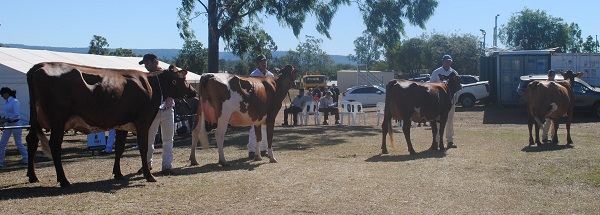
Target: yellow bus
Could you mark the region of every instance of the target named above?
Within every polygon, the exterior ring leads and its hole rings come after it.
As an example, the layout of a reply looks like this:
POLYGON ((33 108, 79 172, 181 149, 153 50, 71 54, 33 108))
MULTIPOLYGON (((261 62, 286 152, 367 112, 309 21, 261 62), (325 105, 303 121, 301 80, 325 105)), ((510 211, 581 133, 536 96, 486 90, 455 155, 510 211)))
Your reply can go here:
POLYGON ((315 74, 311 75, 304 75, 301 79, 301 84, 302 88, 306 89, 310 88, 321 87, 327 87, 327 79, 325 75, 318 74, 315 74))

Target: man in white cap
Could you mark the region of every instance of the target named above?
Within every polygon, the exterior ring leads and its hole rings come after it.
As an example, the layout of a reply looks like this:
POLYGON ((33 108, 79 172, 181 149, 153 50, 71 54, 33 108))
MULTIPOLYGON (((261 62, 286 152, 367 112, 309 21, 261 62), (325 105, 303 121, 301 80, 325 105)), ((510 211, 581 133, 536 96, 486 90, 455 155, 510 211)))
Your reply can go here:
MULTIPOLYGON (((439 75, 447 76, 451 73, 458 75, 458 72, 451 68, 452 61, 452 57, 449 55, 444 55, 442 59, 442 66, 433 71, 430 78, 430 82, 441 82, 444 80, 440 80, 439 75)), ((452 100, 452 105, 450 110, 448 114, 448 118, 445 129, 446 142, 448 143, 448 148, 457 148, 453 141, 454 137, 453 121, 454 111, 455 113, 456 93, 455 96, 452 100)), ((439 142, 439 132, 436 136, 436 141, 439 142)), ((439 124, 438 127, 439 129, 439 124)))
MULTIPOLYGON (((266 69, 267 65, 267 60, 265 56, 261 54, 254 59, 257 69, 252 72, 249 76, 267 76, 274 77, 273 73, 272 73, 266 69)), ((247 145, 249 158, 254 158, 256 151, 255 147, 256 145, 256 138, 255 129, 252 125, 249 134, 249 141, 247 145)), ((261 128, 262 135, 262 139, 260 145, 260 152, 262 157, 267 157, 267 144, 266 125, 262 125, 261 128)))

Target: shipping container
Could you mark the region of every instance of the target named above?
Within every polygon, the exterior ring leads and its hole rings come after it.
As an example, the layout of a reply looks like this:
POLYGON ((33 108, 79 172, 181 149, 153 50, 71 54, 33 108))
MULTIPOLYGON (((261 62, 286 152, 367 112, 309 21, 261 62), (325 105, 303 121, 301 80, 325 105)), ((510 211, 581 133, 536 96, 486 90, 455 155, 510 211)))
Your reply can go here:
POLYGON ((593 86, 600 86, 600 54, 596 53, 552 53, 551 58, 551 68, 556 71, 562 71, 571 70, 575 72, 582 72, 584 73, 581 79, 593 86))

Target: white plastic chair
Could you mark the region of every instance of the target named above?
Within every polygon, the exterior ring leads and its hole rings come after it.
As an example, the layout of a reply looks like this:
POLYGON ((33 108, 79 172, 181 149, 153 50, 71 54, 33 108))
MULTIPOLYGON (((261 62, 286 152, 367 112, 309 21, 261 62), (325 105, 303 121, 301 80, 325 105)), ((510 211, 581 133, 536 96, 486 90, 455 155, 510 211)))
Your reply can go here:
POLYGON ((305 124, 304 121, 304 117, 307 116, 306 112, 308 104, 308 103, 300 108, 302 108, 302 111, 298 113, 298 117, 297 115, 299 121, 299 125, 303 125, 305 124))
POLYGON ((380 117, 384 115, 385 103, 383 102, 379 102, 376 104, 377 114, 377 125, 380 125, 380 117))
POLYGON ((306 110, 304 113, 305 118, 304 125, 307 125, 309 120, 309 116, 312 115, 314 115, 315 125, 319 125, 319 115, 318 106, 318 102, 314 101, 313 101, 306 103, 306 110))
POLYGON ((340 125, 343 125, 344 121, 344 116, 347 115, 348 117, 348 125, 350 125, 351 124, 350 117, 352 114, 350 111, 351 107, 352 108, 349 101, 342 101, 338 103, 340 104, 339 105, 341 109, 341 110, 339 113, 340 117, 341 117, 340 121, 340 125))
POLYGON ((352 124, 355 125, 356 125, 356 121, 355 120, 358 114, 359 115, 363 115, 364 126, 365 124, 366 126, 366 113, 365 113, 361 102, 351 102, 350 105, 352 106, 351 111, 351 112, 353 115, 353 119, 352 124))

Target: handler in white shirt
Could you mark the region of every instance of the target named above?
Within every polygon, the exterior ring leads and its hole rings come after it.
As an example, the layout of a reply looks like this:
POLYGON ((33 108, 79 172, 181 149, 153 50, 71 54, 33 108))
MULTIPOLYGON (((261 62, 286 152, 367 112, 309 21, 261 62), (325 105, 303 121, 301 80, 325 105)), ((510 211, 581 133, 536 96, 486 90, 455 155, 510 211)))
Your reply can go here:
MULTIPOLYGON (((430 82, 443 82, 439 78, 439 74, 447 76, 451 73, 458 75, 458 72, 451 68, 452 61, 452 57, 449 55, 444 55, 442 59, 442 66, 433 71, 431 75, 430 82)), ((455 109, 456 98, 452 98, 452 105, 449 113, 448 114, 448 118, 445 129, 446 142, 448 143, 448 148, 457 148, 453 141, 454 137, 453 120, 455 109)), ((437 136, 436 134, 436 141, 439 142, 439 131, 437 136)), ((439 124, 438 127, 439 129, 439 124)))
MULTIPOLYGON (((273 73, 272 73, 266 69, 267 65, 267 60, 265 56, 261 54, 256 57, 255 61, 257 69, 252 72, 249 76, 267 76, 274 77, 273 73)), ((254 158, 256 151, 255 147, 256 143, 256 139, 255 130, 254 126, 251 126, 249 133, 249 141, 247 145, 249 158, 254 158)), ((262 157, 267 157, 267 144, 266 125, 262 125, 261 128, 262 135, 262 139, 260 145, 260 152, 262 157)))

